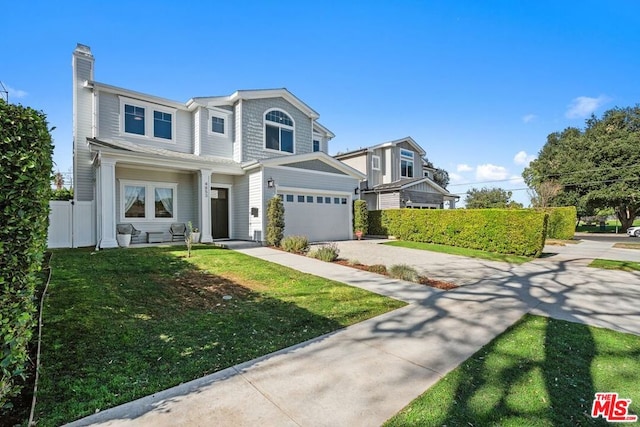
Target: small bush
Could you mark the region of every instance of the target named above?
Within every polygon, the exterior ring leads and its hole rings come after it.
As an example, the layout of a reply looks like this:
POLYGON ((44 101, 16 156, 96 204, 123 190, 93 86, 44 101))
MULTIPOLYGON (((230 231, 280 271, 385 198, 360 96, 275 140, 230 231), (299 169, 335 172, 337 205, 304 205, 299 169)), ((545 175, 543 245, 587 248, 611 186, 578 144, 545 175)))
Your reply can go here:
POLYGON ((288 252, 297 253, 306 253, 309 248, 309 244, 308 240, 306 236, 288 236, 281 239, 280 246, 283 250, 288 252))
POLYGON ((356 259, 349 259, 347 262, 348 265, 351 266, 361 265, 361 263, 356 259))
POLYGON ((387 273, 387 269, 385 265, 379 264, 369 265, 368 270, 370 272, 380 274, 385 274, 387 273))
POLYGON ((361 231, 363 235, 367 235, 369 225, 367 203, 363 200, 355 200, 353 207, 354 232, 361 231))
POLYGON ((267 210, 267 226, 266 241, 269 246, 280 246, 283 236, 285 225, 284 215, 285 215, 282 199, 276 195, 268 201, 267 210))
POLYGON ((324 261, 328 262, 332 262, 337 259, 339 254, 339 250, 336 245, 332 243, 333 244, 324 245, 313 250, 309 254, 310 257, 324 261))
POLYGON ((419 275, 417 271, 412 267, 408 265, 404 264, 396 264, 398 265, 393 265, 389 268, 388 273, 390 277, 401 280, 416 282, 419 280, 419 275))

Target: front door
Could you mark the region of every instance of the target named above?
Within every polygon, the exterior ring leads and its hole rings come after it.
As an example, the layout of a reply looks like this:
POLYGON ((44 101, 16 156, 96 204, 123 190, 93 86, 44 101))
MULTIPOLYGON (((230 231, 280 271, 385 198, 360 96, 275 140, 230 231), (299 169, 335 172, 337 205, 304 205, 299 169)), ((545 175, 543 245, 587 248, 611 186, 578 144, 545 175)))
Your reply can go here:
POLYGON ((211 221, 212 237, 213 239, 228 238, 229 234, 228 223, 229 225, 228 189, 224 188, 219 188, 211 187, 211 221))

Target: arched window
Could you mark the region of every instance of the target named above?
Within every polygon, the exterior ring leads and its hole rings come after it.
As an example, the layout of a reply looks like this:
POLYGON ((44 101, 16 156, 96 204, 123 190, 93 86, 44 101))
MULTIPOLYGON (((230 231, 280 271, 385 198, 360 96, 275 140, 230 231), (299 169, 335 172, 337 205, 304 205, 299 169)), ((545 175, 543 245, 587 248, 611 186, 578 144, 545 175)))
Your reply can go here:
POLYGON ((279 110, 271 110, 266 113, 264 118, 265 126, 265 148, 275 150, 291 153, 294 153, 294 123, 290 116, 284 112, 279 110))

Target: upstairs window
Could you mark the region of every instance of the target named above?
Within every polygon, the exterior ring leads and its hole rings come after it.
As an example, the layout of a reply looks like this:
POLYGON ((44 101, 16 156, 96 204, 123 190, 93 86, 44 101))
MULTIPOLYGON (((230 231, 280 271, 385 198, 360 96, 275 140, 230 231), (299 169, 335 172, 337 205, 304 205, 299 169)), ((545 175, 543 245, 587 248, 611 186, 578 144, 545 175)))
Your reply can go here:
POLYGON ((145 110, 144 108, 128 104, 125 104, 124 108, 125 112, 125 132, 130 133, 141 135, 145 135, 145 110))
POLYGON ((313 140, 313 152, 316 152, 320 151, 320 141, 318 140, 313 140))
POLYGON ((220 117, 212 116, 211 119, 212 124, 211 129, 212 132, 220 134, 225 134, 225 122, 224 118, 220 117))
POLYGON ((413 151, 402 149, 400 150, 401 162, 400 161, 401 177, 404 178, 414 178, 413 168, 414 170, 414 155, 413 151))
POLYGON ((265 122, 265 148, 275 150, 291 153, 294 153, 294 124, 292 119, 285 113, 279 110, 273 110, 266 113, 264 118, 265 122))
POLYGON ((373 155, 372 158, 372 169, 375 170, 380 170, 380 156, 373 155))
POLYGON ((172 139, 172 114, 164 112, 158 111, 154 111, 154 137, 159 138, 168 139, 172 139))
POLYGON ((120 97, 121 113, 121 133, 169 142, 174 142, 175 126, 175 115, 176 109, 138 100, 120 97))

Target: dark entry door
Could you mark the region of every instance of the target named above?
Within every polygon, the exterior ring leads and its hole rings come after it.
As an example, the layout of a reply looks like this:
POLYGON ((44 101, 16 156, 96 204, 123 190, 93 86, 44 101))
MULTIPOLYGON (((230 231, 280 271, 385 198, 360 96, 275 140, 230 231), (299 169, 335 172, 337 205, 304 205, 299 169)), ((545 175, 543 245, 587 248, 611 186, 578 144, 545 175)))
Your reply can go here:
POLYGON ((224 188, 217 188, 211 187, 211 218, 212 236, 214 239, 225 238, 229 238, 229 232, 228 227, 229 221, 228 198, 228 189, 224 188))

